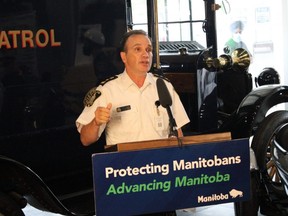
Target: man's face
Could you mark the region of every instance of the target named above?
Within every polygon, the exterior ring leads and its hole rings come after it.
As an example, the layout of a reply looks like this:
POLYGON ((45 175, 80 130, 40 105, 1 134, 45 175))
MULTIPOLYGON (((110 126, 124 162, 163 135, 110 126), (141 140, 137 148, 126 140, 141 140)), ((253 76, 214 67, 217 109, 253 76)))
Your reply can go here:
POLYGON ((146 73, 150 70, 152 62, 152 45, 150 40, 147 36, 141 35, 133 35, 128 38, 126 45, 125 52, 121 52, 121 58, 125 65, 125 67, 128 73, 146 73))

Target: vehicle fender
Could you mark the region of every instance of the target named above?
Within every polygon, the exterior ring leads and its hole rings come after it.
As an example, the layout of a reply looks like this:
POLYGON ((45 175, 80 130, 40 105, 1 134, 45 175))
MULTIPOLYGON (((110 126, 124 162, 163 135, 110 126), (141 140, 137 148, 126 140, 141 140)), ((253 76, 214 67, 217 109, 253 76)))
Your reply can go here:
POLYGON ((255 131, 266 116, 269 109, 278 104, 284 103, 288 102, 288 86, 276 86, 275 88, 271 88, 269 93, 264 97, 262 102, 257 110, 252 126, 252 130, 255 131))

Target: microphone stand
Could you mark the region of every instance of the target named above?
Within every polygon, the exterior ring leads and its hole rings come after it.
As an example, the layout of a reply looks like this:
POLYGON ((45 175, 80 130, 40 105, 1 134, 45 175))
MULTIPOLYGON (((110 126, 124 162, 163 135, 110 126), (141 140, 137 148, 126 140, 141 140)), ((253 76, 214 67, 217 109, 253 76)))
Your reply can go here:
POLYGON ((170 106, 167 106, 166 108, 169 118, 169 137, 178 137, 178 134, 177 127, 175 119, 174 119, 171 111, 170 106))
POLYGON ((182 147, 183 144, 181 139, 180 139, 178 134, 176 122, 173 116, 169 105, 168 107, 167 105, 166 109, 168 114, 169 120, 169 137, 168 135, 169 139, 171 137, 176 137, 178 142, 178 146, 181 147, 182 147))
POLYGON ((179 147, 183 146, 182 145, 182 141, 179 137, 176 122, 172 114, 172 112, 170 106, 171 104, 172 106, 172 100, 169 92, 167 88, 167 87, 162 79, 158 78, 156 82, 159 99, 159 101, 156 101, 155 104, 157 107, 161 104, 163 108, 166 108, 169 119, 169 138, 171 137, 175 137, 177 138, 179 147))

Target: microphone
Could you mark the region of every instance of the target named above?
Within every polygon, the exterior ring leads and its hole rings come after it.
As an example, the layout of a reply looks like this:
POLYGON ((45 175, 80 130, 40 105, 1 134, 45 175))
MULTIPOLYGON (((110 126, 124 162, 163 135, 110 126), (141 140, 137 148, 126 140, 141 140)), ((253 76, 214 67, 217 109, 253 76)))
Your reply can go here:
POLYGON ((158 78, 156 81, 157 88, 160 104, 165 108, 166 108, 172 105, 172 101, 171 96, 164 81, 162 80, 164 79, 158 78))
POLYGON ((178 137, 177 127, 176 122, 172 114, 170 106, 172 105, 172 101, 171 96, 163 79, 159 78, 156 81, 157 90, 159 98, 160 103, 162 107, 166 108, 169 118, 169 122, 170 130, 169 137, 178 137))

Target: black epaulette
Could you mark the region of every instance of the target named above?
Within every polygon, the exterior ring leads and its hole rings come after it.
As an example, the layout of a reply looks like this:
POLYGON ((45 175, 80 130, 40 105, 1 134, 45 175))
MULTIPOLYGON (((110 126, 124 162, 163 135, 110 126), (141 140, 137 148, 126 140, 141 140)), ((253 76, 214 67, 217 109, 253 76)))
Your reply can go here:
POLYGON ((164 75, 156 74, 157 73, 152 73, 155 77, 164 79, 165 80, 169 82, 171 81, 166 77, 164 75))
POLYGON ((117 78, 118 78, 118 75, 116 75, 111 77, 110 77, 100 83, 101 86, 103 86, 108 82, 117 78))

